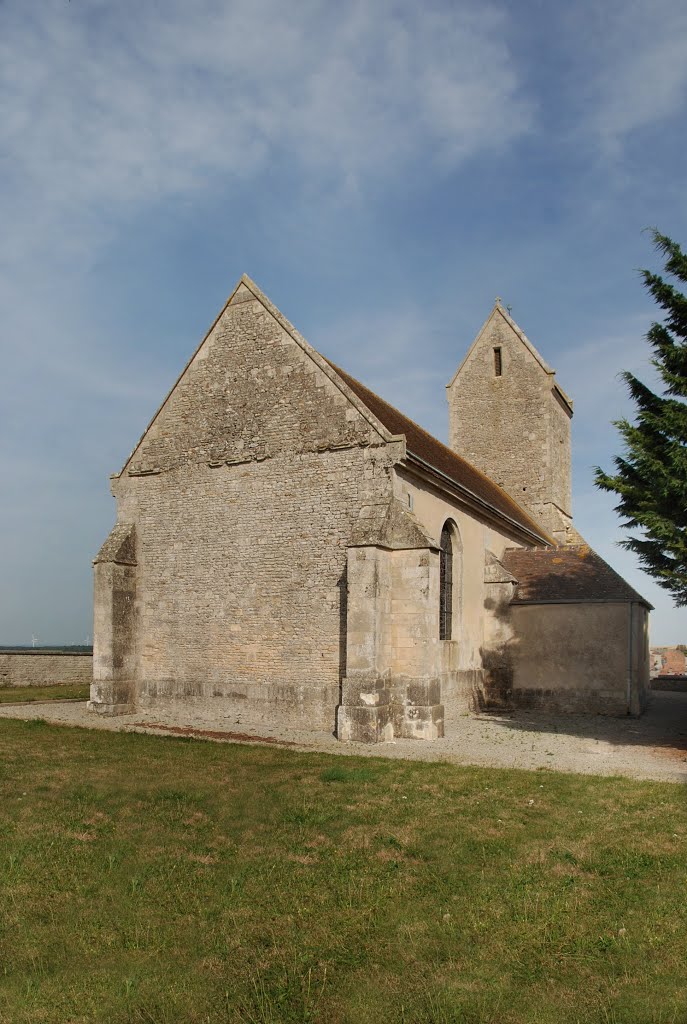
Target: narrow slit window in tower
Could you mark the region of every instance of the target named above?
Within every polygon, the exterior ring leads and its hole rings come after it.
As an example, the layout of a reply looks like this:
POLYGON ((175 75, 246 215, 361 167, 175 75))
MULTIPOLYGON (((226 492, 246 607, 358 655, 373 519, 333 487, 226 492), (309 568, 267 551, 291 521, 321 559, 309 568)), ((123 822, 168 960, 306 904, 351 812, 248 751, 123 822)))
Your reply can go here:
POLYGON ((502 351, 501 347, 495 347, 493 351, 494 355, 494 370, 495 376, 500 377, 502 374, 502 351))

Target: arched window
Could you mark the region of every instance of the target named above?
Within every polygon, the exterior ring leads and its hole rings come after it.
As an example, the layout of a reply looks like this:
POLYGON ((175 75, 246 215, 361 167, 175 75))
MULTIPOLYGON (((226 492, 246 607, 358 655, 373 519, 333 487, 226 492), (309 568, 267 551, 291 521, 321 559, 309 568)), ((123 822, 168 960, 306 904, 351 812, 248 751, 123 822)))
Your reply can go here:
POLYGON ((441 640, 450 640, 452 636, 453 598, 453 550, 450 525, 447 521, 442 530, 440 544, 440 631, 439 635, 441 640))

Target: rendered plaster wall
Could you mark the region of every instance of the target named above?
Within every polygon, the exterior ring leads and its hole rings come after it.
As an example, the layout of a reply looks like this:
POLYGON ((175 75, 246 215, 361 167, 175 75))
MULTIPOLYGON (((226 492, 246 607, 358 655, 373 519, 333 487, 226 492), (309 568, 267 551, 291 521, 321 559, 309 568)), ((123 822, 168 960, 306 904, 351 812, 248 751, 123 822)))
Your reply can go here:
POLYGON ((554 376, 546 372, 498 308, 489 319, 477 343, 447 391, 449 407, 449 445, 503 487, 519 504, 531 511, 549 533, 558 533, 571 514, 570 413, 554 391, 554 376), (494 348, 501 349, 501 376, 495 374, 494 348), (558 509, 564 513, 562 521, 558 509))
POLYGON ((561 711, 621 715, 640 712, 641 691, 645 692, 648 679, 648 653, 644 655, 638 641, 643 629, 642 610, 637 612, 633 624, 634 641, 632 685, 628 704, 628 675, 630 660, 630 610, 642 607, 625 603, 567 604, 515 605, 510 608, 514 637, 510 650, 512 660, 513 700, 517 706, 538 707, 561 711))
POLYGON ((438 547, 442 528, 447 521, 453 523, 453 619, 451 640, 439 641, 439 591, 438 568, 431 603, 435 616, 429 627, 437 645, 435 669, 441 681, 441 700, 448 723, 467 711, 481 707, 486 703, 485 690, 492 688, 489 666, 493 661, 492 652, 503 644, 503 620, 513 588, 507 585, 505 596, 498 587, 484 583, 487 551, 500 558, 505 548, 521 545, 515 536, 483 520, 434 486, 403 468, 394 469, 394 490, 399 503, 409 509, 438 547))
POLYGON ((347 548, 353 534, 373 531, 391 501, 390 467, 402 453, 402 445, 386 442, 260 302, 244 289, 225 311, 161 411, 124 473, 113 484, 120 522, 136 524, 136 635, 134 639, 136 700, 145 705, 181 698, 196 706, 199 716, 236 718, 240 714, 332 730, 345 660, 347 548))
POLYGON ((515 582, 498 578, 498 573, 497 578, 485 586, 486 593, 485 604, 485 637, 483 651, 484 674, 477 695, 477 704, 480 709, 507 709, 512 705, 513 693, 513 679, 512 650, 514 631, 510 605, 516 586, 515 582))
POLYGON ((46 653, 38 651, 35 652, 0 652, 0 686, 12 686, 16 687, 76 684, 91 684, 93 670, 93 656, 89 653, 46 653))
POLYGON ((629 606, 632 619, 632 683, 631 706, 630 710, 632 714, 640 714, 646 708, 651 690, 650 673, 649 628, 649 610, 643 605, 636 603, 629 606))

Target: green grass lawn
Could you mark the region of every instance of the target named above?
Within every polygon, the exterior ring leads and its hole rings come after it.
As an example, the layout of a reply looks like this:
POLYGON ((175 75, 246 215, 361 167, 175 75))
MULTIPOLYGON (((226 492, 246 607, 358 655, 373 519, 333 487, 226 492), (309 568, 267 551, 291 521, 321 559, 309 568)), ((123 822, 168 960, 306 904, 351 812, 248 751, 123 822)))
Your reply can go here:
POLYGON ((14 687, 0 687, 0 703, 43 701, 57 699, 78 699, 89 700, 89 685, 71 684, 61 684, 59 685, 14 687))
POLYGON ((174 1022, 316 1022, 358 1024, 580 1024, 683 1024, 687 1019, 686 805, 684 787, 670 784, 297 753, 289 750, 72 729, 3 719, 0 723, 0 902, 0 1020, 9 1024, 98 1021, 167 1024, 174 1022))

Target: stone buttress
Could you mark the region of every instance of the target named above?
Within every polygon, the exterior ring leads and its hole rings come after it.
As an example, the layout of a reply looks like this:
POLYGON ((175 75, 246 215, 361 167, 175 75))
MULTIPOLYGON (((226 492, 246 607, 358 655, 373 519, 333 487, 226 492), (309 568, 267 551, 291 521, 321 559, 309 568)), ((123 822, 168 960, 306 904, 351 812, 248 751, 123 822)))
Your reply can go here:
POLYGON ((438 639, 439 593, 439 548, 398 501, 393 501, 381 527, 374 536, 360 537, 347 551, 347 634, 345 674, 342 680, 342 701, 337 713, 337 734, 340 739, 373 742, 397 737, 435 739, 444 735, 444 711, 441 701, 441 647, 438 639))

